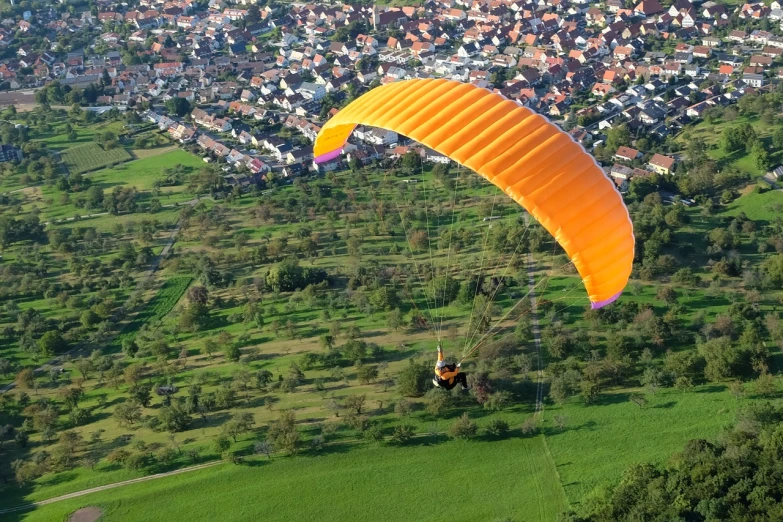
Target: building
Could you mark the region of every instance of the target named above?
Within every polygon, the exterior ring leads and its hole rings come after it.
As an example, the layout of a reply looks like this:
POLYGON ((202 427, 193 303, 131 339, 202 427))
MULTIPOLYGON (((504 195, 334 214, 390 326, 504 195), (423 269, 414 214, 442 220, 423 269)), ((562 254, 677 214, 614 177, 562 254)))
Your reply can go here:
POLYGON ((614 156, 617 160, 618 159, 630 162, 640 157, 641 153, 637 150, 629 147, 620 146, 614 156))
POLYGON ((15 161, 20 161, 23 159, 23 155, 22 150, 9 145, 0 145, 0 163, 15 161))
POLYGON ((675 158, 670 157, 655 153, 647 165, 650 169, 658 174, 663 175, 671 174, 675 162, 675 158))

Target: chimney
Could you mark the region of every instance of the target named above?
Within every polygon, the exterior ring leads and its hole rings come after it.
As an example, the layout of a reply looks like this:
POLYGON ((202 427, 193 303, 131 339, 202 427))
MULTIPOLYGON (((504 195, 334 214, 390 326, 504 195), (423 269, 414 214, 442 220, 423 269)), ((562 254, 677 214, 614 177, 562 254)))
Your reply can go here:
POLYGON ((372 11, 372 18, 373 30, 377 32, 377 24, 380 22, 377 7, 377 5, 373 4, 372 11))

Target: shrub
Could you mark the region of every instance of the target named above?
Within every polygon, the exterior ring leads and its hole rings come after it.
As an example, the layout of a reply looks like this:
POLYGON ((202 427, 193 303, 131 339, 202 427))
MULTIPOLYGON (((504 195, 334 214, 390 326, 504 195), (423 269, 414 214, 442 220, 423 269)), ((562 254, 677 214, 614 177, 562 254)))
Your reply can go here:
POLYGON ((368 440, 372 442, 378 442, 382 441, 384 436, 382 427, 378 424, 373 424, 364 432, 363 436, 368 440))
POLYGON ((475 422, 470 420, 467 413, 462 413, 464 414, 452 424, 449 429, 449 435, 454 438, 458 439, 467 440, 473 438, 477 434, 478 428, 475 422))
POLYGON ((509 429, 509 424, 505 420, 499 419, 494 419, 488 423, 485 429, 488 434, 494 436, 501 436, 506 433, 509 429))
POLYGON ((392 441, 398 444, 404 444, 408 442, 415 434, 415 427, 411 425, 404 424, 395 426, 394 430, 391 437, 392 441))

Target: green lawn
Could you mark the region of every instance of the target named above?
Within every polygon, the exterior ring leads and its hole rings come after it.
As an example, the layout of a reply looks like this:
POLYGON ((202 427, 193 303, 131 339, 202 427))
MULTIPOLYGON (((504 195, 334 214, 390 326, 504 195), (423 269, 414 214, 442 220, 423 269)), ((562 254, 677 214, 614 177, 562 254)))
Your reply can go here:
POLYGON ((760 194, 759 193, 751 192, 741 196, 727 206, 725 214, 731 216, 744 212, 749 219, 770 222, 783 215, 783 193, 779 190, 769 190, 760 194))
POLYGON ((664 461, 692 438, 712 438, 724 427, 730 425, 735 419, 734 413, 740 403, 721 386, 712 384, 696 387, 686 393, 673 389, 661 389, 654 396, 647 394, 649 403, 642 409, 628 400, 630 391, 613 391, 604 395, 598 405, 586 407, 577 398, 562 406, 549 406, 546 411, 547 440, 568 499, 572 503, 577 503, 597 487, 618 480, 625 469, 633 464, 664 461), (566 416, 566 428, 561 433, 552 422, 556 415, 566 416))
MULTIPOLYGON (((150 191, 153 187, 155 181, 163 178, 163 170, 179 164, 194 169, 198 169, 204 165, 200 158, 182 150, 174 150, 161 155, 132 161, 122 165, 100 171, 90 176, 93 182, 99 184, 109 191, 115 186, 134 186, 139 192, 150 191)), ((189 200, 191 196, 180 194, 185 187, 179 186, 177 187, 162 187, 161 192, 161 203, 166 204, 189 200)))
POLYGON ((543 437, 486 442, 443 442, 437 443, 425 436, 406 447, 368 447, 349 450, 341 445, 327 446, 321 455, 290 458, 254 459, 245 465, 221 465, 183 475, 128 486, 46 506, 32 512, 8 516, 7 520, 43 521, 64 520, 70 512, 83 506, 98 505, 105 509, 104 521, 182 520, 184 515, 190 521, 262 520, 266 522, 299 520, 340 521, 438 521, 447 520, 473 522, 508 518, 519 521, 552 521, 566 507, 564 495, 547 452, 543 437))

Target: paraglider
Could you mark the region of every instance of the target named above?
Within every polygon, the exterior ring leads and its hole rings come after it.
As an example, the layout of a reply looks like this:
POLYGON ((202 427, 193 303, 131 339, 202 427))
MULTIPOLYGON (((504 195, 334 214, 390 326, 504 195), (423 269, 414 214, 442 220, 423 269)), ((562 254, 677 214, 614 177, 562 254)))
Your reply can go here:
POLYGON ((438 343, 437 350, 437 360, 434 371, 435 375, 432 382, 435 386, 443 388, 447 390, 451 390, 458 384, 462 385, 463 390, 469 390, 466 374, 460 372, 461 368, 461 363, 453 364, 449 364, 444 361, 442 346, 438 343))
POLYGON ((630 216, 617 189, 590 155, 565 132, 542 116, 494 92, 472 85, 444 79, 415 79, 388 84, 374 89, 350 103, 323 126, 314 144, 315 162, 321 163, 337 158, 352 131, 358 124, 388 129, 416 140, 479 174, 498 187, 533 216, 560 244, 579 273, 594 309, 608 305, 617 299, 626 285, 631 272, 634 253, 634 238, 630 216))

